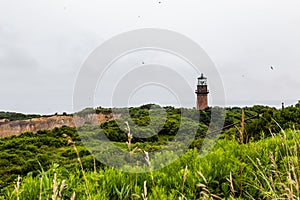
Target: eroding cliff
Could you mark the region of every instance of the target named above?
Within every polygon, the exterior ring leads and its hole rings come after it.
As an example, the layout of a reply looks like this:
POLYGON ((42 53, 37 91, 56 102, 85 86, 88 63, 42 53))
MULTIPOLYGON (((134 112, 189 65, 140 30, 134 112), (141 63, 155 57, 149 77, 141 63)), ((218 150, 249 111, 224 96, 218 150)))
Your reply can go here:
POLYGON ((114 116, 111 114, 89 114, 82 116, 56 116, 36 118, 31 119, 27 120, 9 121, 5 120, 0 121, 0 138, 14 135, 18 135, 25 132, 33 132, 35 133, 40 130, 51 130, 57 127, 58 128, 64 126, 75 127, 81 126, 86 123, 95 125, 103 123, 114 119, 120 116, 114 116))

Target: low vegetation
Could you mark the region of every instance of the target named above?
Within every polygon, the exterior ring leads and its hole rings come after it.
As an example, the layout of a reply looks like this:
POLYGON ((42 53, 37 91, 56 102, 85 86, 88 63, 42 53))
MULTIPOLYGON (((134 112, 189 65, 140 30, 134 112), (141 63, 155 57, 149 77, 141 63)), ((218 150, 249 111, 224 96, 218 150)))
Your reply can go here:
MULTIPOLYGON (((189 150, 173 163, 150 173, 128 173, 106 166, 95 159, 83 145, 76 129, 67 127, 57 128, 51 131, 40 131, 36 134, 30 133, 5 138, 0 140, 0 199, 163 199, 280 199, 295 199, 299 198, 300 167, 298 162, 300 150, 299 141, 300 103, 281 110, 263 106, 256 106, 243 109, 245 113, 244 119, 251 118, 245 121, 243 133, 241 141, 241 128, 239 123, 242 118, 242 108, 229 108, 226 112, 225 128, 222 132, 212 151, 204 155, 200 151, 204 139, 203 135, 207 132, 210 121, 211 108, 199 112, 192 109, 178 109, 166 106, 167 118, 160 128, 153 126, 148 126, 151 120, 161 121, 158 114, 149 116, 154 105, 146 105, 141 108, 130 108, 130 117, 132 121, 129 126, 133 135, 129 151, 136 148, 143 150, 144 157, 149 160, 145 165, 151 165, 152 157, 147 158, 147 153, 162 148, 173 139, 183 117, 190 127, 197 126, 196 138, 190 146, 189 150), (138 132, 143 131, 143 126, 147 128, 147 132, 160 131, 152 137, 144 139, 134 137, 138 132), (196 118, 200 113, 200 121, 196 118)), ((119 124, 126 126, 124 122, 129 119, 124 118, 119 121, 110 121, 95 128, 87 124, 78 131, 87 134, 101 128, 106 136, 117 145, 124 149, 128 149, 129 134, 127 129, 123 129, 119 124)), ((97 108, 96 112, 111 112, 110 109, 97 108)), ((162 164, 165 158, 160 158, 162 164)), ((90 108, 89 112, 96 111, 90 108)), ((123 112, 121 108, 118 112, 123 112)))
POLYGON ((21 113, 7 112, 0 112, 0 119, 4 119, 8 121, 23 120, 30 119, 34 118, 41 117, 41 115, 26 115, 21 113))

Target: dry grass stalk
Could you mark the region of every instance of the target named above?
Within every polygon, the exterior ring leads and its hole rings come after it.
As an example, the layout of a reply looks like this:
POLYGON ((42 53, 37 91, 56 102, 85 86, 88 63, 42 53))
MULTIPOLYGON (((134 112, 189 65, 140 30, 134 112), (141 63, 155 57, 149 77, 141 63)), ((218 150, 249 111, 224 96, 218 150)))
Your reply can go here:
POLYGON ((147 190, 147 184, 146 186, 147 182, 148 181, 144 181, 144 187, 142 195, 143 200, 148 200, 148 196, 147 198, 148 195, 147 190))
POLYGON ((182 192, 182 198, 184 198, 184 194, 183 196, 184 192, 184 186, 187 178, 188 168, 186 165, 184 172, 183 178, 182 189, 181 194, 182 192))
POLYGON ((295 182, 294 180, 294 183, 297 194, 298 197, 299 195, 299 184, 298 179, 295 168, 294 164, 292 162, 292 170, 295 182))
POLYGON ((67 138, 67 143, 72 145, 77 156, 77 159, 78 161, 82 172, 83 178, 85 182, 86 191, 88 198, 88 199, 92 199, 91 196, 89 188, 89 184, 85 174, 85 170, 84 170, 78 150, 76 146, 76 144, 72 139, 71 137, 65 134, 62 136, 67 138))
MULTIPOLYGON (((244 141, 245 125, 245 112, 243 107, 242 109, 242 116, 241 123, 240 138, 239 138, 241 146, 240 148, 241 152, 241 158, 242 160, 244 155, 243 148, 244 141)), ((240 197, 241 197, 243 193, 242 179, 240 179, 239 187, 240 195, 239 193, 240 197)), ((243 169, 240 165, 240 177, 243 177, 243 169)))
MULTIPOLYGON (((143 152, 142 150, 137 147, 136 146, 133 150, 132 148, 132 144, 133 134, 132 135, 131 130, 128 122, 127 121, 125 123, 126 125, 125 129, 127 132, 128 141, 126 143, 128 148, 130 159, 129 157, 130 161, 130 168, 131 166, 130 171, 130 192, 131 196, 136 196, 136 194, 133 194, 133 188, 132 171, 132 167, 133 169, 132 162, 132 158, 133 154, 137 151, 143 152)), ((136 164, 138 167, 138 160, 136 164)), ((148 159, 149 161, 149 156, 148 159)))
POLYGON ((206 184, 207 182, 207 181, 204 175, 199 171, 197 172, 199 176, 203 179, 206 184))
POLYGON ((271 166, 272 166, 274 170, 272 170, 272 171, 278 179, 281 184, 283 182, 281 176, 280 172, 279 171, 275 160, 274 155, 271 151, 270 154, 271 166))
POLYGON ((244 139, 245 125, 245 115, 244 108, 242 108, 242 117, 241 124, 240 139, 240 143, 243 144, 244 143, 244 139))
POLYGON ((76 193, 74 191, 70 199, 71 200, 75 200, 76 196, 76 193))
POLYGON ((52 199, 55 200, 56 200, 58 192, 57 188, 58 190, 58 184, 56 180, 56 172, 54 175, 53 182, 52 195, 52 199))
POLYGON ((235 191, 234 187, 233 180, 231 172, 230 171, 230 175, 229 180, 227 177, 227 181, 231 184, 230 185, 231 196, 234 196, 236 191, 235 191))
POLYGON ((53 180, 52 196, 52 200, 61 200, 62 198, 62 193, 65 187, 66 187, 65 182, 65 180, 63 180, 61 184, 60 184, 57 180, 57 175, 55 172, 53 180), (59 183, 60 185, 60 187, 58 191, 59 183))
POLYGON ((155 182, 154 180, 154 176, 151 163, 150 159, 149 154, 147 151, 143 151, 145 155, 144 159, 145 159, 147 163, 150 168, 150 174, 152 182, 152 183, 156 197, 157 200, 158 198, 158 194, 156 188, 155 182))
POLYGON ((94 163, 94 172, 96 175, 97 170, 96 169, 96 159, 95 158, 93 159, 94 163))
POLYGON ((60 186, 59 195, 59 199, 63 198, 62 197, 62 193, 66 186, 65 184, 65 180, 63 180, 60 186))
POLYGON ((80 165, 83 176, 85 182, 88 198, 88 199, 92 199, 91 198, 89 187, 89 184, 85 174, 85 169, 84 171, 83 165, 81 161, 81 158, 80 158, 78 150, 76 146, 75 142, 73 142, 73 147, 77 155, 77 158, 80 165))
POLYGON ((18 174, 17 184, 16 182, 15 191, 17 196, 17 200, 21 199, 19 197, 19 196, 21 192, 20 189, 21 178, 18 174))
POLYGON ((202 188, 200 189, 203 190, 199 193, 204 196, 202 197, 204 198, 199 198, 202 199, 222 199, 222 198, 216 195, 211 193, 207 185, 208 184, 206 179, 204 175, 199 171, 197 172, 199 176, 203 179, 204 183, 205 184, 199 183, 195 186, 202 188))
POLYGON ((44 178, 40 177, 40 189, 39 200, 43 199, 42 198, 42 191, 43 179, 44 178))
POLYGON ((126 142, 128 146, 128 150, 131 151, 131 142, 133 138, 133 134, 131 134, 131 130, 129 125, 128 122, 125 122, 126 126, 126 128, 125 128, 127 132, 128 140, 127 142, 126 142))
POLYGON ((126 128, 125 128, 127 132, 128 140, 126 143, 128 147, 130 159, 130 194, 132 197, 133 191, 132 175, 132 163, 131 165, 132 159, 133 151, 131 151, 131 142, 133 138, 133 134, 131 134, 131 130, 128 122, 126 120, 125 125, 126 123, 126 128))
POLYGON ((144 157, 149 167, 150 166, 151 168, 151 162, 149 157, 149 153, 146 151, 144 151, 145 157, 144 157))
POLYGON ((128 148, 130 159, 129 157, 130 161, 130 168, 131 166, 130 171, 130 192, 131 196, 135 195, 133 193, 133 188, 132 171, 132 167, 133 169, 132 162, 132 158, 133 154, 137 151, 142 151, 141 149, 137 148, 137 147, 132 150, 132 145, 133 133, 132 135, 131 130, 128 122, 127 121, 125 122, 126 126, 125 130, 127 131, 128 141, 126 143, 128 148))

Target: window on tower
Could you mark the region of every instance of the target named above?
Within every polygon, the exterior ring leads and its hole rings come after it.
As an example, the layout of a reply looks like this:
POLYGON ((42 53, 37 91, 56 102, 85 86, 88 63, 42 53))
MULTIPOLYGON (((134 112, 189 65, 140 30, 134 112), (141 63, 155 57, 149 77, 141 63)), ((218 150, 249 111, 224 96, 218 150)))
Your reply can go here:
POLYGON ((198 79, 198 85, 207 85, 207 80, 205 79, 198 79))

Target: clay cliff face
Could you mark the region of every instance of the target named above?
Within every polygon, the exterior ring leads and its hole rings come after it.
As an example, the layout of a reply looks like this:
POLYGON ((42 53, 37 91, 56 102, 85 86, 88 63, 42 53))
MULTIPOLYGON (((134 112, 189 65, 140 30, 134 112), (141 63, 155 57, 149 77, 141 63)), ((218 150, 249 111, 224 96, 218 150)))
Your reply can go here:
POLYGON ((14 135, 18 135, 25 132, 32 132, 36 133, 39 130, 51 130, 57 127, 58 128, 63 126, 76 127, 81 126, 86 123, 95 125, 103 123, 114 119, 120 116, 114 116, 111 114, 103 115, 105 114, 89 114, 84 116, 56 116, 36 118, 31 119, 27 120, 9 121, 6 120, 0 121, 0 138, 14 135))

